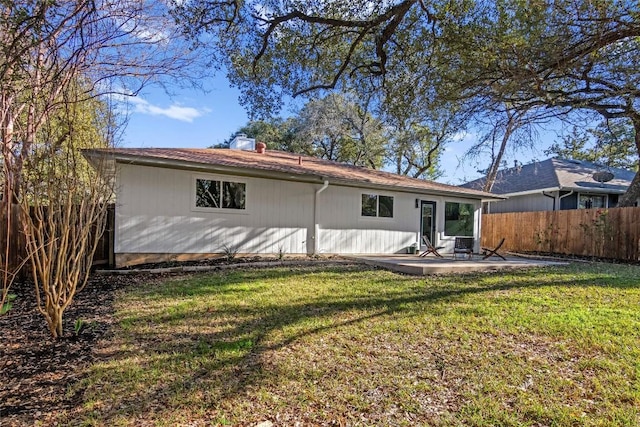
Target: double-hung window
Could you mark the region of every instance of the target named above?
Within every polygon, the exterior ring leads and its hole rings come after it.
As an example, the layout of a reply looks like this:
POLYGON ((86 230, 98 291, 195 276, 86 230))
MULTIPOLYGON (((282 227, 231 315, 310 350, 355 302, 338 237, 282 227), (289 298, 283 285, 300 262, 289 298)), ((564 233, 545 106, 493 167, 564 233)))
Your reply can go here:
POLYGON ((195 204, 196 208, 226 209, 237 210, 246 210, 246 184, 242 182, 196 178, 195 183, 195 204))
POLYGON ((361 216, 366 217, 372 217, 393 218, 394 206, 394 196, 389 196, 373 194, 362 194, 361 212, 361 216))

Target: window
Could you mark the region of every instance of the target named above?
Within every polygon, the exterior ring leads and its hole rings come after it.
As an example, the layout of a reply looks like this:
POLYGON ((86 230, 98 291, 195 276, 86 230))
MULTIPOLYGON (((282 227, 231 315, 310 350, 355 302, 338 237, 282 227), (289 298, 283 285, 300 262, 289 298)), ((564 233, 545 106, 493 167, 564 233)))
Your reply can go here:
POLYGON ((393 196, 387 196, 379 195, 378 198, 378 216, 382 217, 393 218, 393 196))
POLYGON ((246 191, 245 184, 236 182, 229 182, 223 181, 222 184, 223 191, 222 192, 222 207, 229 209, 245 209, 246 191))
POLYGON ((362 207, 361 214, 362 216, 375 217, 377 216, 377 195, 362 194, 362 207))
POLYGON ((229 209, 244 210, 246 202, 246 185, 245 183, 203 179, 196 179, 196 200, 195 205, 199 208, 229 209))
POLYGON ((605 196, 601 195, 586 195, 582 194, 579 196, 579 200, 578 209, 606 208, 605 196))
POLYGON ((361 215, 367 217, 376 217, 393 218, 393 206, 394 200, 393 196, 389 196, 370 194, 362 194, 361 215))
POLYGON ((452 202, 445 202, 445 235, 450 236, 473 236, 474 228, 474 213, 475 209, 473 204, 452 202))

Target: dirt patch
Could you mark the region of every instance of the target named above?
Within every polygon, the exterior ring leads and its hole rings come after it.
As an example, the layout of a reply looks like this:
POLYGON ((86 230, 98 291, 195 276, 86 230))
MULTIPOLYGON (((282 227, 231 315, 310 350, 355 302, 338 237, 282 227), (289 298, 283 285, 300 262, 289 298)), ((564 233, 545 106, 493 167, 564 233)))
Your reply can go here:
POLYGON ((120 277, 95 275, 64 315, 64 336, 56 340, 51 337, 43 317, 36 309, 33 285, 28 283, 14 283, 10 292, 16 295, 12 309, 5 315, 0 317, 0 343, 2 350, 0 354, 0 424, 11 426, 33 425, 37 423, 49 425, 56 413, 69 410, 81 404, 81 394, 67 395, 68 386, 79 380, 79 376, 83 369, 96 361, 98 357, 97 351, 99 341, 109 339, 113 322, 113 301, 117 289, 144 281, 159 280, 158 275, 152 278, 142 275, 120 277), (76 335, 75 330, 76 321, 82 326, 76 335))
POLYGON ((323 261, 327 262, 336 261, 343 261, 347 258, 335 255, 305 256, 288 256, 283 257, 271 256, 239 256, 231 258, 225 257, 220 257, 189 261, 168 261, 164 262, 139 264, 108 270, 118 272, 154 270, 171 269, 175 268, 180 269, 191 267, 214 267, 237 266, 256 264, 270 264, 277 265, 281 263, 311 263, 323 261))

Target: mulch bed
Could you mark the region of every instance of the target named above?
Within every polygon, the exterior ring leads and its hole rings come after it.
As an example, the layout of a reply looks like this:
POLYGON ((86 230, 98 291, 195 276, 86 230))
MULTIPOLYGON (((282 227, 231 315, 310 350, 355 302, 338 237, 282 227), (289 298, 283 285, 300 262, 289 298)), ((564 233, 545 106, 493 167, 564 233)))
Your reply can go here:
POLYGON ((140 275, 123 277, 94 275, 83 291, 79 293, 71 307, 64 314, 64 336, 56 340, 51 337, 43 316, 37 311, 33 285, 28 283, 14 283, 9 292, 16 295, 12 309, 5 315, 0 317, 0 404, 0 425, 16 426, 40 424, 52 426, 54 417, 62 411, 68 411, 81 404, 82 394, 67 395, 68 386, 79 380, 83 369, 96 361, 98 357, 97 349, 101 340, 109 339, 113 321, 113 302, 116 289, 143 281, 149 281, 148 277, 140 275), (75 335, 74 326, 77 319, 81 319, 84 327, 75 335))

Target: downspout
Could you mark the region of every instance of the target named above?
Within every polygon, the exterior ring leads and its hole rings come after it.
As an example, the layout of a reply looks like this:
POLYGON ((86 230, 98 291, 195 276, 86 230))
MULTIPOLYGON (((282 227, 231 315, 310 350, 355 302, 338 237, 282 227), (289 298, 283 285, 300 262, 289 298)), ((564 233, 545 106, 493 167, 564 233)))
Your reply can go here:
POLYGON ((318 254, 319 250, 319 225, 317 220, 318 216, 318 202, 319 196, 329 185, 329 181, 325 179, 322 187, 315 191, 314 206, 314 214, 313 221, 314 225, 313 246, 313 255, 318 254))
MULTIPOLYGON (((477 211, 478 213, 476 222, 477 226, 477 237, 476 235, 472 236, 474 237, 474 247, 473 251, 475 252, 475 248, 477 244, 478 250, 478 254, 480 251, 481 246, 482 248, 482 223, 483 207, 483 203, 481 199, 480 201, 480 205, 478 210, 477 211)), ((488 205, 490 204, 487 204, 487 207, 489 210, 488 205)))
POLYGON ((544 196, 552 199, 553 201, 553 206, 552 210, 555 211, 556 209, 556 196, 551 194, 547 194, 547 193, 543 191, 542 194, 544 196))
MULTIPOLYGON (((574 192, 574 190, 572 190, 568 193, 558 197, 559 202, 565 197, 572 195, 574 192)), ((558 204, 561 205, 561 203, 558 204)), ((560 209, 560 206, 559 207, 560 209)))

